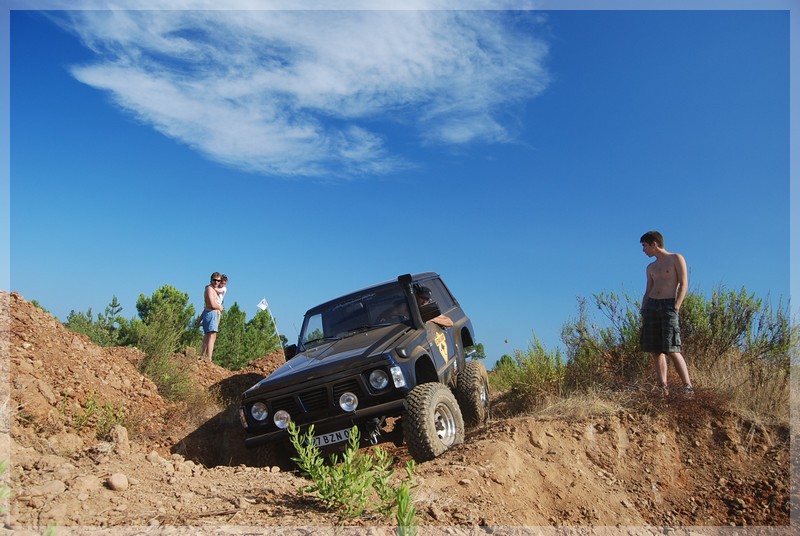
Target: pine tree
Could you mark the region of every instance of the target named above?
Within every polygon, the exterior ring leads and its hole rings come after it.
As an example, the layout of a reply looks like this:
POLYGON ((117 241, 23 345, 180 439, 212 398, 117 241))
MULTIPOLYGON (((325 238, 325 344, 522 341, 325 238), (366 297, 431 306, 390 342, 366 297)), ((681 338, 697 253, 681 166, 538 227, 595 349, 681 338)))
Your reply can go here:
POLYGON ((98 330, 105 334, 109 346, 118 345, 120 341, 120 329, 126 320, 120 314, 123 309, 115 294, 111 301, 105 309, 104 313, 98 315, 98 318, 96 323, 98 330))
POLYGON ((245 312, 241 310, 237 302, 236 302, 222 314, 214 349, 213 361, 218 364, 231 370, 237 370, 243 367, 249 361, 246 352, 246 333, 245 312))
POLYGON ((261 310, 247 323, 246 330, 247 353, 248 361, 259 359, 263 357, 268 353, 277 350, 281 348, 281 341, 278 334, 275 321, 268 309, 261 310))
POLYGON ((191 324, 195 314, 194 306, 189 303, 188 293, 182 292, 170 285, 165 284, 154 292, 152 296, 148 298, 144 294, 140 294, 136 306, 139 317, 144 325, 145 333, 150 325, 153 330, 167 331, 174 342, 169 344, 174 348, 169 349, 165 347, 163 351, 168 350, 174 352, 191 343, 194 337, 194 331, 191 324), (177 337, 173 336, 177 332, 177 337))

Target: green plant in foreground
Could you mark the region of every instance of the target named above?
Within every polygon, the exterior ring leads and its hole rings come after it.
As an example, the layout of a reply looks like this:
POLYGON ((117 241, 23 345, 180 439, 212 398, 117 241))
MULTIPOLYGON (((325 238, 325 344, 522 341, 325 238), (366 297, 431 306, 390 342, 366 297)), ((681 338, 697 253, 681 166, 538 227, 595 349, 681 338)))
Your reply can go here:
POLYGON ((326 464, 319 450, 313 442, 314 426, 310 426, 305 435, 300 435, 298 428, 292 423, 289 429, 291 441, 299 456, 293 459, 298 465, 311 479, 313 483, 304 488, 305 492, 316 493, 327 509, 337 509, 341 518, 352 518, 361 515, 368 502, 373 479, 373 461, 371 457, 359 455, 357 453, 360 436, 355 426, 351 432, 347 447, 340 463, 337 455, 332 456, 330 465, 326 464))
POLYGON ((410 491, 415 485, 414 477, 415 463, 412 459, 406 465, 407 481, 401 482, 399 486, 396 490, 395 496, 397 507, 395 518, 397 522, 397 532, 398 536, 414 536, 417 531, 416 511, 410 491))
POLYGON ((294 423, 290 423, 289 430, 290 439, 298 455, 293 459, 313 483, 303 488, 304 492, 314 493, 328 509, 337 509, 341 519, 357 517, 363 513, 373 492, 379 500, 374 509, 388 518, 396 510, 395 517, 398 523, 398 534, 411 535, 416 533, 415 511, 410 491, 414 486, 413 476, 415 467, 413 461, 406 464, 407 480, 393 488, 391 482, 394 472, 391 468, 393 460, 381 447, 376 448, 373 454, 358 454, 360 436, 357 426, 351 429, 348 445, 340 460, 337 455, 333 455, 328 465, 313 441, 315 428, 311 424, 304 435, 294 423))
POLYGON ((373 465, 373 486, 379 500, 378 507, 378 511, 385 516, 389 516, 396 505, 396 491, 391 485, 391 479, 394 475, 394 471, 391 466, 393 460, 386 451, 379 447, 374 450, 375 461, 373 465))

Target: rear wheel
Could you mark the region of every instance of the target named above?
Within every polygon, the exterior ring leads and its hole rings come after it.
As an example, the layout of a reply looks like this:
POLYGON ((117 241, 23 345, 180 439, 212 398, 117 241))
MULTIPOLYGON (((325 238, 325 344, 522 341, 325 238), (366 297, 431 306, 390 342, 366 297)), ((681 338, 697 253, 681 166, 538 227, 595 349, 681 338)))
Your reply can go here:
POLYGON ((485 424, 489 418, 490 412, 490 399, 488 383, 488 374, 482 362, 478 361, 468 361, 462 371, 458 373, 455 394, 462 412, 465 424, 469 427, 475 427, 485 424))
POLYGON ((437 382, 419 384, 407 396, 407 409, 402 419, 404 436, 411 456, 418 462, 431 460, 464 440, 464 423, 460 409, 455 397, 448 387, 437 382))

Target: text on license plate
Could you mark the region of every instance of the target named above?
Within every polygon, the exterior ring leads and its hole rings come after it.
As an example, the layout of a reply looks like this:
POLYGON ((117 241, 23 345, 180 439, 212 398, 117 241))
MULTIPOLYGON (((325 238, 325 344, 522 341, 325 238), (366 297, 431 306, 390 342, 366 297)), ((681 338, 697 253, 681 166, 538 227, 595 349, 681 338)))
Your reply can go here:
POLYGON ((322 447, 334 444, 348 440, 350 433, 350 429, 346 429, 338 431, 319 435, 314 437, 314 442, 317 447, 322 447))

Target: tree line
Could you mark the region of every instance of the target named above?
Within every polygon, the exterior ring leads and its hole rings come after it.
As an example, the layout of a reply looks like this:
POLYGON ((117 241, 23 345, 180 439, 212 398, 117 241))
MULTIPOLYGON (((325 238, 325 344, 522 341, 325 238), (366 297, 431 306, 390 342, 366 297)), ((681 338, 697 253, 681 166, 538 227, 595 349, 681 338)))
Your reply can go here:
MULTIPOLYGON (((136 316, 127 319, 122 313, 123 308, 115 295, 102 313, 95 316, 90 308, 85 312, 71 310, 64 324, 69 330, 87 335, 92 341, 101 346, 136 346, 149 355, 163 358, 189 347, 199 351, 203 335, 201 329, 195 326, 196 312, 194 306, 189 303, 189 294, 165 283, 150 296, 140 294, 136 303, 136 316)), ((238 370, 249 363, 285 346, 287 339, 278 333, 275 320, 268 309, 259 311, 247 322, 245 313, 235 301, 222 315, 214 353, 214 363, 232 370, 238 370)))

